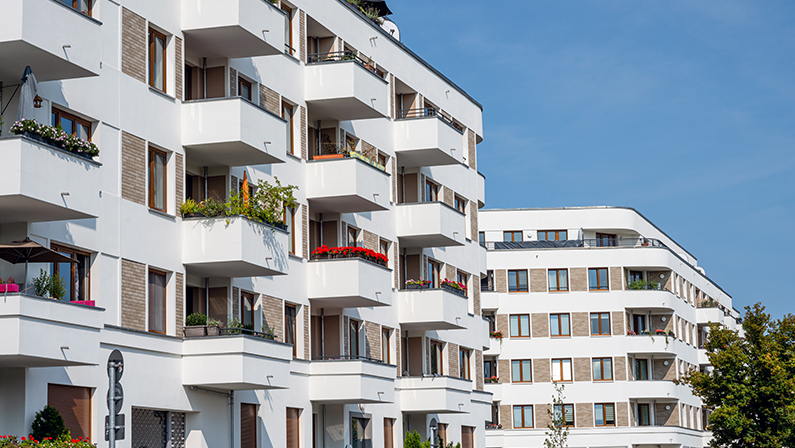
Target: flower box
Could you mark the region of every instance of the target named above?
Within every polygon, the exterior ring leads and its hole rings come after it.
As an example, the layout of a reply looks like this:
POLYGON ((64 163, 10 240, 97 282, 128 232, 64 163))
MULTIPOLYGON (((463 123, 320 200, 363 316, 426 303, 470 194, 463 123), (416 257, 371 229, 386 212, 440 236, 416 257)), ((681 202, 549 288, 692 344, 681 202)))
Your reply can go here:
POLYGON ((446 290, 453 293, 463 297, 466 297, 466 292, 463 290, 454 287, 448 284, 441 284, 441 289, 446 290))
POLYGON ((10 293, 18 293, 19 291, 19 285, 17 284, 6 284, 5 286, 4 284, 5 292, 10 293))
POLYGON ((219 336, 221 331, 220 327, 213 325, 211 326, 205 325, 201 326, 186 326, 183 331, 186 338, 196 337, 215 336, 219 336))
POLYGON ((95 307, 95 301, 93 300, 86 300, 84 301, 73 301, 70 303, 77 304, 78 304, 86 306, 95 307))
POLYGON ((406 289, 411 290, 413 290, 428 289, 430 284, 428 281, 428 283, 414 284, 406 284, 406 289))
POLYGON ((384 267, 387 267, 388 260, 387 256, 366 248, 353 246, 343 247, 330 247, 324 245, 312 251, 312 260, 360 258, 372 262, 384 267))

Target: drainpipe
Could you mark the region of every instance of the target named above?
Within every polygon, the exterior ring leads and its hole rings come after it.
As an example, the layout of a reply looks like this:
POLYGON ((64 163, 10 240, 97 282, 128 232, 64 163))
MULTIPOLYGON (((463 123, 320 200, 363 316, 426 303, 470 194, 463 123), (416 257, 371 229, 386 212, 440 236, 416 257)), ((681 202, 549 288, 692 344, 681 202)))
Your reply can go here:
MULTIPOLYGON (((2 94, 3 84, 0 80, 0 111, 2 111, 2 94)), ((0 127, 0 137, 2 134, 2 127, 0 127)))
POLYGON ((322 434, 322 448, 326 448, 326 434, 325 430, 326 424, 326 405, 324 404, 323 403, 322 408, 323 423, 322 434))
POLYGON ((401 185, 402 197, 403 203, 406 203, 405 188, 405 166, 401 166, 401 185))
POLYGON ((205 201, 208 197, 208 166, 204 166, 203 174, 204 188, 204 199, 205 201))
POLYGON ((320 227, 319 231, 320 237, 320 246, 324 245, 323 244, 323 213, 320 213, 319 215, 320 223, 320 227))
POLYGON ((205 277, 205 302, 207 315, 209 316, 209 277, 205 277))
POLYGON ((402 263, 403 271, 404 281, 408 280, 407 275, 406 258, 407 254, 407 250, 404 246, 403 251, 403 259, 401 265, 402 263))
POLYGON ((321 127, 321 120, 318 120, 317 125, 317 131, 318 129, 317 136, 317 141, 318 155, 324 155, 322 154, 322 150, 321 127))
MULTIPOLYGON (((321 308, 320 312, 321 322, 320 320, 321 342, 321 357, 325 357, 325 343, 324 322, 325 317, 324 314, 324 308, 321 308)), ((325 420, 324 423, 325 425, 325 420)))
POLYGON ((206 56, 203 60, 202 74, 203 76, 203 99, 207 99, 207 71, 206 60, 206 56))

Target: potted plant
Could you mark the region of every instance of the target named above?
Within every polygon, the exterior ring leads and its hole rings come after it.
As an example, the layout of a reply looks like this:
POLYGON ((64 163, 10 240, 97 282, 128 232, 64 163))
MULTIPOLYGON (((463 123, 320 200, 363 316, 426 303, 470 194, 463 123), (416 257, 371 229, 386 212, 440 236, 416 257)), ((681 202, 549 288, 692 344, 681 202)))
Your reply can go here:
POLYGON ((19 286, 16 282, 13 276, 9 276, 6 282, 6 292, 13 293, 18 293, 19 291, 19 286))
POLYGON ((191 198, 187 198, 180 206, 180 212, 184 218, 200 217, 203 216, 199 211, 199 205, 191 198))
POLYGON ((209 318, 205 315, 201 313, 193 313, 186 317, 186 326, 183 331, 185 337, 219 336, 220 332, 220 322, 209 318))
POLYGON ((414 280, 412 279, 405 281, 406 289, 426 289, 430 287, 430 281, 424 280, 421 277, 419 280, 414 280))
POLYGON ((631 329, 628 329, 627 331, 627 335, 633 336, 637 334, 631 329))
POLYGON ((490 331, 490 335, 489 333, 490 338, 501 339, 499 340, 503 339, 503 335, 501 331, 490 331))
POLYGON ((499 382, 499 378, 495 375, 493 375, 490 377, 484 378, 484 381, 487 383, 497 383, 499 382))
POLYGON ((0 293, 2 293, 6 292, 6 286, 1 277, 0 278, 0 293))
POLYGON ((459 295, 466 296, 467 290, 466 285, 460 282, 452 281, 445 278, 441 283, 441 288, 448 290, 455 293, 459 295))

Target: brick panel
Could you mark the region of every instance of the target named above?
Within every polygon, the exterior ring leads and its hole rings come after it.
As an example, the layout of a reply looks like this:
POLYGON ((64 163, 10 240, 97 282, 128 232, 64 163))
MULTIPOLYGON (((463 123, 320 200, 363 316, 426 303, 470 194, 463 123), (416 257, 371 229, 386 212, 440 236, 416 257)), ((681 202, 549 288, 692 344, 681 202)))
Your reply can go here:
POLYGON ((468 151, 468 163, 471 169, 477 170, 477 163, 476 144, 475 133, 471 129, 467 129, 468 151))
POLYGON ((672 380, 676 379, 675 359, 655 359, 653 365, 653 380, 672 380), (668 362, 668 365, 665 365, 665 362, 668 362))
POLYGON ((122 42, 121 51, 122 73, 123 73, 141 82, 146 82, 146 43, 147 39, 146 20, 142 17, 123 7, 122 10, 122 42))
POLYGON ((391 169, 392 177, 391 175, 392 189, 392 196, 391 200, 393 203, 397 203, 398 196, 397 191, 397 183, 396 162, 397 164, 396 158, 391 158, 390 165, 391 163, 391 169))
POLYGON ((656 406, 656 419, 657 425, 662 426, 679 426, 679 415, 678 404, 674 402, 675 403, 658 403, 656 406), (665 408, 667 405, 671 408, 667 410, 665 408))
POLYGON ((264 295, 262 297, 263 325, 268 329, 272 330, 276 336, 276 341, 285 342, 284 331, 284 315, 283 300, 264 295))
POLYGON ((396 351, 395 349, 395 364, 397 367, 397 374, 396 372, 397 377, 402 377, 402 362, 401 347, 402 341, 399 328, 396 328, 394 334, 396 351))
POLYGON ((452 189, 445 187, 443 189, 443 202, 448 205, 452 207, 454 207, 454 193, 452 189))
POLYGON ((573 358, 573 367, 574 381, 592 381, 591 372, 591 362, 590 358, 573 358))
POLYGON ((309 232, 308 205, 301 205, 302 234, 302 256, 304 259, 308 259, 310 254, 309 247, 309 232))
POLYGON ((654 335, 656 330, 660 329, 666 332, 670 330, 674 330, 674 315, 673 314, 669 315, 651 315, 650 330, 651 334, 654 335), (665 321, 661 320, 664 316, 665 321))
POLYGON ((374 233, 370 232, 366 230, 362 230, 363 238, 363 247, 370 249, 374 251, 379 252, 379 246, 378 248, 379 241, 379 237, 374 233))
POLYGON ((622 278, 623 268, 619 267, 610 267, 609 269, 610 281, 610 290, 624 290, 624 283, 622 278))
POLYGON ((237 96, 237 71, 233 68, 230 67, 229 89, 230 95, 231 97, 237 96))
POLYGON ((616 416, 616 422, 617 426, 622 427, 630 426, 629 423, 629 410, 628 412, 629 407, 627 402, 620 402, 615 404, 616 416))
POLYGON ((532 337, 549 337, 549 319, 548 314, 544 313, 533 313, 531 316, 531 325, 532 337))
MULTIPOLYGON (((423 337, 425 344, 425 364, 426 368, 425 372, 428 373, 430 372, 430 354, 431 350, 430 343, 430 338, 425 337, 424 339, 423 337)), ((444 360, 442 360, 441 362, 442 366, 444 364, 444 360)))
POLYGON ((509 321, 509 315, 505 314, 496 314, 496 329, 501 332, 504 338, 508 338, 510 334, 509 321))
POLYGON ((175 153, 175 202, 178 208, 184 201, 184 184, 185 180, 184 159, 184 155, 179 153, 175 153))
POLYGON ((349 332, 350 324, 348 316, 343 316, 343 355, 350 355, 349 342, 349 332))
POLYGON ((144 331, 146 330, 146 265, 125 259, 121 260, 121 326, 127 328, 144 331))
POLYGON ((481 315, 481 294, 480 290, 479 277, 473 279, 472 289, 473 291, 473 301, 474 313, 477 317, 481 315))
POLYGON ((232 319, 236 319, 242 321, 243 319, 240 312, 240 307, 241 309, 240 302, 241 299, 240 294, 240 288, 236 287, 232 287, 232 319))
POLYGON ((447 374, 453 377, 459 377, 460 374, 459 369, 459 345, 457 344, 448 342, 447 346, 448 350, 448 364, 449 368, 447 374))
POLYGON ((365 321, 366 356, 369 358, 381 360, 382 359, 381 346, 381 326, 378 324, 373 322, 365 321))
POLYGON ((444 274, 446 278, 453 281, 457 281, 457 271, 456 267, 448 263, 445 266, 444 274))
POLYGON ((478 241, 479 226, 478 225, 478 215, 477 200, 469 202, 470 211, 469 212, 471 232, 471 239, 474 241, 478 241))
POLYGON ((309 305, 302 305, 303 317, 303 334, 304 356, 304 360, 311 360, 311 340, 310 329, 311 327, 310 322, 311 314, 311 310, 309 305))
POLYGON ((551 363, 550 359, 532 359, 533 371, 533 382, 551 382, 551 363))
POLYGON ((505 405, 501 404, 499 407, 499 412, 500 422, 503 426, 503 429, 508 429, 508 430, 512 429, 513 418, 512 407, 511 405, 505 405))
POLYGON ((552 408, 550 404, 539 404, 534 406, 534 411, 535 423, 534 427, 540 429, 546 429, 552 422, 549 413, 552 408))
POLYGON ((146 205, 146 144, 144 140, 126 132, 122 131, 122 198, 141 205, 146 205))
POLYGON ((305 63, 307 62, 306 39, 307 34, 306 21, 306 14, 303 10, 299 10, 299 57, 301 61, 305 63))
POLYGON ((547 292, 547 285, 548 281, 547 276, 546 269, 529 269, 529 283, 530 292, 547 292))
POLYGON ((507 280, 507 270, 495 270, 495 288, 497 292, 504 293, 508 293, 507 280))
POLYGON ((300 109, 300 114, 301 148, 301 158, 307 161, 308 157, 308 152, 307 117, 307 112, 305 107, 301 106, 300 109))
POLYGON ((176 327, 175 335, 180 338, 183 334, 183 330, 185 321, 184 308, 184 274, 180 273, 175 273, 176 295, 176 327))
POLYGON ((176 98, 183 101, 183 77, 184 63, 182 58, 183 52, 183 43, 181 38, 175 36, 175 78, 176 94, 176 98))
POLYGON ((362 149, 362 154, 374 160, 377 160, 378 152, 377 148, 373 145, 363 140, 362 141, 361 147, 362 149))
POLYGON ((591 403, 575 403, 575 427, 594 427, 594 418, 593 414, 594 410, 594 405, 591 403))
POLYGON ((497 374, 499 379, 498 383, 511 383, 511 367, 510 360, 506 359, 498 359, 497 374))
POLYGON ((393 120, 397 119, 396 118, 396 114, 395 93, 395 79, 393 74, 389 74, 390 94, 390 115, 393 120))
POLYGON ((401 266, 400 268, 399 246, 399 242, 393 242, 393 252, 392 256, 393 258, 394 280, 394 284, 397 289, 400 289, 404 286, 400 284, 400 272, 401 266))
POLYGON ((624 320, 624 311, 615 311, 611 313, 612 333, 614 335, 625 335, 627 331, 624 320))
POLYGON ((483 361, 483 352, 480 350, 475 350, 475 384, 476 390, 483 391, 484 389, 484 384, 483 361))
POLYGON ((275 91, 264 85, 260 84, 260 105, 267 110, 272 113, 278 116, 281 116, 281 98, 278 92, 275 91))
POLYGON ((614 372, 614 377, 616 381, 627 381, 627 357, 623 356, 613 358, 615 374, 614 372))
POLYGON ((569 268, 570 284, 570 291, 588 291, 588 275, 587 268, 569 268))
POLYGON ((573 312, 572 315, 572 335, 575 337, 582 337, 590 335, 589 320, 589 314, 582 312, 573 312))

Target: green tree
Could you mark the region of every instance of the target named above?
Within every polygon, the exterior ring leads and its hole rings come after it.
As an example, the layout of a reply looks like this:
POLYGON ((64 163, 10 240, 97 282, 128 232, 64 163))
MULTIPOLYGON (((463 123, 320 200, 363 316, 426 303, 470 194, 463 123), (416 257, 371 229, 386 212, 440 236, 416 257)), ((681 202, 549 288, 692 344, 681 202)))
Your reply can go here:
POLYGON ((745 308, 746 313, 743 323, 744 336, 719 324, 711 324, 709 337, 705 348, 713 370, 705 372, 693 371, 686 375, 680 382, 691 386, 694 393, 700 397, 712 412, 709 417, 709 428, 713 433, 712 448, 775 448, 795 446, 795 317, 791 313, 780 320, 772 320, 761 303, 745 308))
POLYGON ((69 431, 65 426, 64 420, 57 409, 47 405, 41 411, 37 412, 31 427, 31 433, 36 440, 43 440, 48 437, 55 439, 65 436, 67 439, 69 436, 69 431))
POLYGON ((566 424, 565 420, 564 399, 565 399, 564 392, 565 386, 560 383, 554 383, 555 394, 552 397, 552 402, 547 412, 550 422, 547 426, 546 438, 543 445, 547 448, 565 448, 569 446, 567 440, 569 432, 569 428, 566 424), (557 407, 560 411, 556 412, 557 407))

